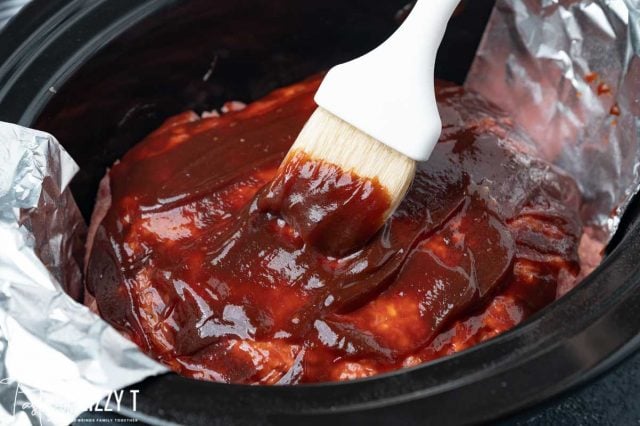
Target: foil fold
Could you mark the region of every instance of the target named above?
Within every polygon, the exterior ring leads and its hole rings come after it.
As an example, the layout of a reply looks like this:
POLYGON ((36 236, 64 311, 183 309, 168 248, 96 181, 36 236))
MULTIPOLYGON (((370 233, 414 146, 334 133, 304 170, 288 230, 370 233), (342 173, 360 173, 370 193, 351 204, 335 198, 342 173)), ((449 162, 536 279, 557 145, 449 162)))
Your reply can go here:
POLYGON ((585 200, 581 214, 584 223, 603 241, 607 242, 617 228, 621 216, 640 184, 640 0, 498 0, 491 17, 465 85, 510 114, 534 141, 545 158, 571 174, 579 184, 585 200))
POLYGON ((82 300, 82 255, 86 227, 67 185, 79 168, 69 155, 51 135, 0 121, 0 261, 0 424, 68 424, 89 407, 114 391, 166 370, 166 368, 147 357, 132 343, 87 308, 73 299, 82 300))

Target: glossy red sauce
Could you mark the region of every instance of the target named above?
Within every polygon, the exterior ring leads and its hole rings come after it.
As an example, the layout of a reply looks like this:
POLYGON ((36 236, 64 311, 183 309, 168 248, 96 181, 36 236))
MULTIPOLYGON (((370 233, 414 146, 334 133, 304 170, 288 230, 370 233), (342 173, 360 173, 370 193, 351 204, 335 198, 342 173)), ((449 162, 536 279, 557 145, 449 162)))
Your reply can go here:
POLYGON ((371 239, 350 250, 341 250, 377 225, 390 200, 375 181, 357 178, 331 165, 298 156, 275 178, 281 161, 315 107, 312 98, 320 80, 313 79, 277 91, 239 111, 203 119, 190 112, 174 117, 124 156, 108 173, 98 205, 109 206, 104 218, 99 217, 87 269, 87 284, 103 317, 150 354, 181 374, 201 379, 235 383, 284 384, 351 379, 409 366, 465 349, 513 327, 555 298, 557 284, 572 282, 579 271, 577 248, 582 228, 578 221, 579 195, 573 180, 537 157, 502 115, 456 86, 438 84, 438 99, 444 126, 443 134, 429 162, 419 165, 415 181, 395 213, 371 239), (352 223, 339 246, 327 245, 334 223, 352 223))
POLYGON ((345 171, 338 166, 309 158, 305 153, 297 151, 289 154, 270 184, 257 198, 257 207, 263 212, 271 213, 279 216, 298 233, 304 242, 323 254, 337 256, 345 255, 360 248, 383 225, 385 216, 391 205, 391 199, 389 194, 376 179, 366 179, 345 171))

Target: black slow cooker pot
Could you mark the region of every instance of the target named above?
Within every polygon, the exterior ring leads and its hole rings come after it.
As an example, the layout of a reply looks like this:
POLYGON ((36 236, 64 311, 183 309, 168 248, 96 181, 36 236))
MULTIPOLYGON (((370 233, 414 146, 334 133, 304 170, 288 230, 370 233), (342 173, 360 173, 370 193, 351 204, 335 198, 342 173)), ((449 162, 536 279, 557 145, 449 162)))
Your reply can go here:
MULTIPOLYGON (((108 166, 168 116, 189 109, 200 111, 214 108, 231 99, 249 101, 368 50, 391 33, 407 10, 404 0, 367 1, 363 0, 294 1, 290 0, 34 0, 3 32, 0 45, 0 119, 54 133, 83 169, 71 186, 85 217, 91 212, 98 181, 108 166)), ((212 424, 249 424, 264 423, 353 424, 361 420, 371 424, 460 424, 495 419, 540 402, 598 375, 638 347, 640 330, 640 273, 639 269, 640 231, 638 202, 629 209, 602 265, 580 286, 515 329, 467 351, 417 367, 352 382, 294 386, 257 387, 199 382, 168 373, 134 386, 140 390, 136 412, 129 406, 123 414, 151 423, 212 424)), ((494 2, 487 0, 472 0, 453 18, 444 41, 447 54, 438 58, 437 76, 462 83, 494 2)))

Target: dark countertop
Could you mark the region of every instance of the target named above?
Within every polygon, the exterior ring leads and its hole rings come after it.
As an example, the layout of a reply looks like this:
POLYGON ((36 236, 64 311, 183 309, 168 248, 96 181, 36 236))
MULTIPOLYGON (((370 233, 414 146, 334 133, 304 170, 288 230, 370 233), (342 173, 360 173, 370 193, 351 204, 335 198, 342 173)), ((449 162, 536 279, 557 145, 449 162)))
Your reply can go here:
POLYGON ((640 424, 640 352, 637 352, 612 369, 593 381, 570 393, 553 400, 540 407, 536 407, 509 419, 499 422, 499 426, 550 425, 587 425, 612 426, 640 424))

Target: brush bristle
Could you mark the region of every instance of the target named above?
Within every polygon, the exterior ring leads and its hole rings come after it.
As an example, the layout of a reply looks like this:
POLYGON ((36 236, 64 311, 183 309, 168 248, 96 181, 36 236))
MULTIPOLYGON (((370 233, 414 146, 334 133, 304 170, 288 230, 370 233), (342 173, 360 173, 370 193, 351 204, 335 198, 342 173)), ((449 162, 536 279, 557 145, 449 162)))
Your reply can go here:
POLYGON ((388 214, 393 212, 399 203, 404 197, 415 175, 416 164, 414 160, 392 149, 322 108, 318 107, 307 122, 290 150, 289 156, 299 152, 303 152, 313 159, 321 160, 339 166, 345 171, 349 171, 363 178, 377 179, 381 186, 387 189, 392 202, 388 214))

